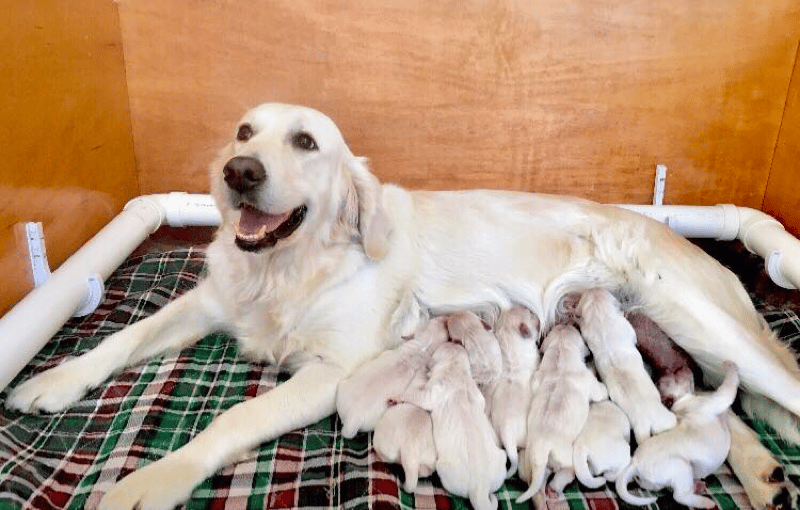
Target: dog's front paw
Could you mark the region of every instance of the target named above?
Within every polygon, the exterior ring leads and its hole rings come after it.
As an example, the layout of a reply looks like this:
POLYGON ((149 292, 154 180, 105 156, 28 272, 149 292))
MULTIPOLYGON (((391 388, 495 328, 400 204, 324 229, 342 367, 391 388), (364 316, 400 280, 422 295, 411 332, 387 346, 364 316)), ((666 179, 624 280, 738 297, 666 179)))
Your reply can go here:
POLYGON ((64 410, 79 400, 86 392, 89 387, 90 382, 87 378, 87 373, 73 359, 54 368, 39 374, 21 384, 12 391, 6 400, 6 407, 24 412, 40 411, 51 412, 56 412, 64 410))
POLYGON ((170 510, 189 499, 192 491, 205 477, 201 467, 197 463, 173 457, 165 457, 141 469, 134 472, 116 484, 102 499, 97 510, 170 510))

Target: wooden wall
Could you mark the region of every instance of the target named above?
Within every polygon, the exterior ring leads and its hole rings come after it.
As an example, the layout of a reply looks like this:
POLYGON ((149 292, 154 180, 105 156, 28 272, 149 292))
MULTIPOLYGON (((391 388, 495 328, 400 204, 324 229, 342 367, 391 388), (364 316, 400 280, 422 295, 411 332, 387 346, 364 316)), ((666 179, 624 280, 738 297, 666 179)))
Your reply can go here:
POLYGON ((28 291, 32 283, 26 249, 15 235, 15 225, 30 221, 43 221, 51 267, 55 268, 115 215, 129 198, 138 194, 124 67, 117 10, 112 2, 92 0, 30 0, 23 2, 9 2, 1 9, 0 38, 0 153, 0 316, 28 291))
POLYGON ((655 163, 668 165, 666 204, 710 204, 722 202, 761 208, 800 34, 800 4, 796 0, 732 1, 654 0, 476 0, 432 2, 425 0, 206 0, 187 3, 155 0, 119 0, 136 150, 142 191, 207 190, 205 168, 219 146, 232 136, 236 121, 246 109, 266 100, 304 103, 329 113, 342 129, 355 153, 371 158, 375 172, 384 179, 419 188, 498 187, 584 195, 601 201, 644 203, 651 201, 655 163))
POLYGON ((788 96, 776 146, 764 201, 763 210, 780 220, 795 236, 800 237, 800 187, 795 187, 800 185, 800 44, 799 44, 788 96))

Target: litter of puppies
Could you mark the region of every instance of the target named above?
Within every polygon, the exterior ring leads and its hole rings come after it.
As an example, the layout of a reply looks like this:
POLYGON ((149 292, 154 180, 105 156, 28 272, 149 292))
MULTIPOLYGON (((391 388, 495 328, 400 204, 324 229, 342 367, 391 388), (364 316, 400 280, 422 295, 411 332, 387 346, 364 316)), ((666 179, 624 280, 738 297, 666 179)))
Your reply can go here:
POLYGON ((347 438, 360 431, 375 431, 373 443, 380 459, 403 466, 406 491, 415 492, 418 478, 437 473, 445 490, 468 499, 477 510, 498 508, 494 493, 507 477, 517 474, 530 485, 517 501, 532 499, 537 508, 575 479, 591 489, 609 483, 627 504, 650 505, 656 498, 632 495, 627 488, 631 481, 648 490, 670 489, 675 500, 690 507, 714 508, 713 500, 694 493, 694 481, 715 472, 727 457, 732 442, 725 417, 736 395, 739 377, 733 363, 726 363, 727 375, 715 393, 695 392, 692 361, 644 316, 626 316, 616 298, 604 289, 591 289, 578 296, 571 296, 552 330, 542 333, 538 316, 520 306, 501 311, 492 328, 472 312, 463 311, 430 319, 420 314, 421 325, 399 347, 363 364, 340 384, 336 404, 347 438))

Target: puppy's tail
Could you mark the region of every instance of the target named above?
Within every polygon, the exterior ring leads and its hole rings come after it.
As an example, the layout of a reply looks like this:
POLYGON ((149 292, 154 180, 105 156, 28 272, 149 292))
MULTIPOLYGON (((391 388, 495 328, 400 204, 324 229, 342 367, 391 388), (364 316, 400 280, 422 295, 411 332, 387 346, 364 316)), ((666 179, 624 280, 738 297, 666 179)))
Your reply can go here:
POLYGON ((495 494, 487 492, 484 487, 469 491, 469 500, 475 510, 496 510, 498 507, 498 500, 495 494))
POLYGON ((604 484, 606 480, 602 477, 596 477, 591 474, 588 464, 588 451, 584 444, 575 444, 573 451, 573 466, 576 476, 580 483, 589 488, 597 488, 604 484))
POLYGON ((406 460, 405 456, 401 455, 401 464, 403 468, 405 477, 404 484, 404 490, 409 493, 414 493, 417 489, 419 474, 419 464, 414 460, 410 461, 406 460))
POLYGON ((501 441, 509 461, 510 466, 507 472, 507 476, 511 476, 518 470, 519 458, 516 442, 508 430, 504 430, 501 436, 501 441))
POLYGON ((547 465, 550 454, 550 446, 544 442, 540 442, 534 446, 530 459, 530 463, 532 474, 528 490, 517 498, 516 502, 521 503, 531 499, 543 486, 547 470, 547 465))
POLYGON ((648 505, 653 503, 657 500, 656 496, 646 497, 635 496, 629 493, 627 487, 636 472, 636 466, 633 458, 626 468, 622 472, 616 480, 615 485, 617 493, 621 499, 630 504, 640 506, 648 505))

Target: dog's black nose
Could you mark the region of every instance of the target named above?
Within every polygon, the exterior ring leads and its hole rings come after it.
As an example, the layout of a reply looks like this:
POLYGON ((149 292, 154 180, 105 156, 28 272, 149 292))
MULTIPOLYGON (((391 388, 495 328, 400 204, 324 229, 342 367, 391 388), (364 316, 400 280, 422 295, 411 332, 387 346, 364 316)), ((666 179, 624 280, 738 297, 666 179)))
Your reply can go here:
POLYGON ((227 162, 223 169, 224 180, 231 189, 241 192, 251 190, 262 183, 266 180, 266 172, 262 163, 257 158, 242 156, 236 156, 227 162))

